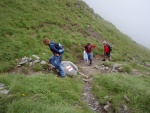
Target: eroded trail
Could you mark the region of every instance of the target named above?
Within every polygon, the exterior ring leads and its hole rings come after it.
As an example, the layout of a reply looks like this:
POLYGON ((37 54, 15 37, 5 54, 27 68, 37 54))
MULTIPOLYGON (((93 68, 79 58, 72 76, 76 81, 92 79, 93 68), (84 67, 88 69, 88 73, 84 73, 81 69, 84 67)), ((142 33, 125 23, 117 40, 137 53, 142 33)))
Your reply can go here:
POLYGON ((82 61, 78 64, 79 70, 83 75, 86 75, 81 79, 83 79, 85 83, 83 89, 83 98, 82 96, 83 101, 87 103, 87 104, 91 110, 96 112, 99 113, 106 113, 103 108, 103 106, 99 104, 97 97, 93 94, 92 88, 93 76, 100 73, 105 73, 105 70, 102 71, 102 70, 97 69, 97 67, 103 63, 101 60, 102 59, 96 58, 94 59, 93 60, 93 64, 90 66, 88 66, 88 63, 84 61, 82 61))

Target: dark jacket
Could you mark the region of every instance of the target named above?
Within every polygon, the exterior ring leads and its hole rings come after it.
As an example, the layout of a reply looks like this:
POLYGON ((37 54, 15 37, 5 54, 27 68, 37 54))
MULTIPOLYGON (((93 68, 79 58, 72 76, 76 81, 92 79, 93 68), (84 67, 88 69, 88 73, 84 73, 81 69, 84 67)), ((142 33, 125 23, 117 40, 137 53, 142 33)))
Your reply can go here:
POLYGON ((55 54, 59 54, 59 55, 64 53, 60 50, 58 49, 57 49, 54 42, 51 42, 49 45, 50 50, 52 51, 55 56, 55 54))

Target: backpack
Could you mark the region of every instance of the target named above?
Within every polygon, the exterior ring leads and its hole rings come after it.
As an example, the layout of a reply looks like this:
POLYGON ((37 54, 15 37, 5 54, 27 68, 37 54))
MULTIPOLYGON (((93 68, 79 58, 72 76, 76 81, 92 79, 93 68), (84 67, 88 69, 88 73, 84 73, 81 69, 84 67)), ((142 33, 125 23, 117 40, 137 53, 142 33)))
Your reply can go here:
POLYGON ((59 50, 63 50, 61 51, 64 52, 64 46, 63 48, 62 44, 59 43, 55 43, 55 47, 59 50))
POLYGON ((112 50, 112 46, 111 46, 107 44, 108 48, 109 48, 109 52, 113 51, 112 50))

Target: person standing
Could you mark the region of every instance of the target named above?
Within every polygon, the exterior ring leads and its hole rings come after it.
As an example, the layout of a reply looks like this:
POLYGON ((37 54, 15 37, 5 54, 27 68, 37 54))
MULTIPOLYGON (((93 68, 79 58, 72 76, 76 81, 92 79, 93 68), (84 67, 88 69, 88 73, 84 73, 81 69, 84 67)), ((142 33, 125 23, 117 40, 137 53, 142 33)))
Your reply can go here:
POLYGON ((91 43, 87 43, 84 47, 85 50, 88 56, 88 60, 90 61, 89 66, 92 65, 93 53, 93 51, 92 53, 93 49, 97 46, 93 45, 89 44, 91 43))
POLYGON ((111 50, 110 46, 105 42, 107 41, 103 41, 104 51, 104 59, 101 61, 106 61, 106 57, 108 57, 108 60, 111 61, 112 60, 110 54, 111 50))
MULTIPOLYGON (((64 71, 64 69, 61 63, 63 52, 64 54, 64 48, 60 48, 59 45, 51 41, 47 38, 44 38, 43 40, 43 44, 47 46, 49 46, 50 49, 53 54, 50 59, 49 61, 55 68, 59 69, 59 70, 61 77, 65 77, 66 75, 64 71)), ((60 44, 59 42, 60 46, 63 46, 60 44)))

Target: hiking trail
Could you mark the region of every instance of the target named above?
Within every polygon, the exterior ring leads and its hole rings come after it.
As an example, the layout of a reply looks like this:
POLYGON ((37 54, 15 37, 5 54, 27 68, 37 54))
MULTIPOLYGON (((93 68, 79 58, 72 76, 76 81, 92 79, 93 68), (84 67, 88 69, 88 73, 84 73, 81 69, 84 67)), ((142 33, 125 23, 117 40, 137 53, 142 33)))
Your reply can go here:
POLYGON ((85 75, 81 77, 83 78, 81 79, 83 79, 85 83, 83 89, 83 93, 82 91, 83 95, 82 100, 87 103, 87 104, 91 110, 96 112, 99 113, 106 113, 106 112, 103 107, 103 106, 99 104, 97 97, 93 94, 92 87, 93 76, 97 74, 103 73, 107 73, 107 70, 100 70, 96 68, 98 66, 103 64, 102 60, 101 62, 102 58, 93 58, 93 62, 91 66, 88 66, 89 62, 83 61, 83 60, 78 63, 77 65, 79 68, 80 75, 81 74, 85 75))

